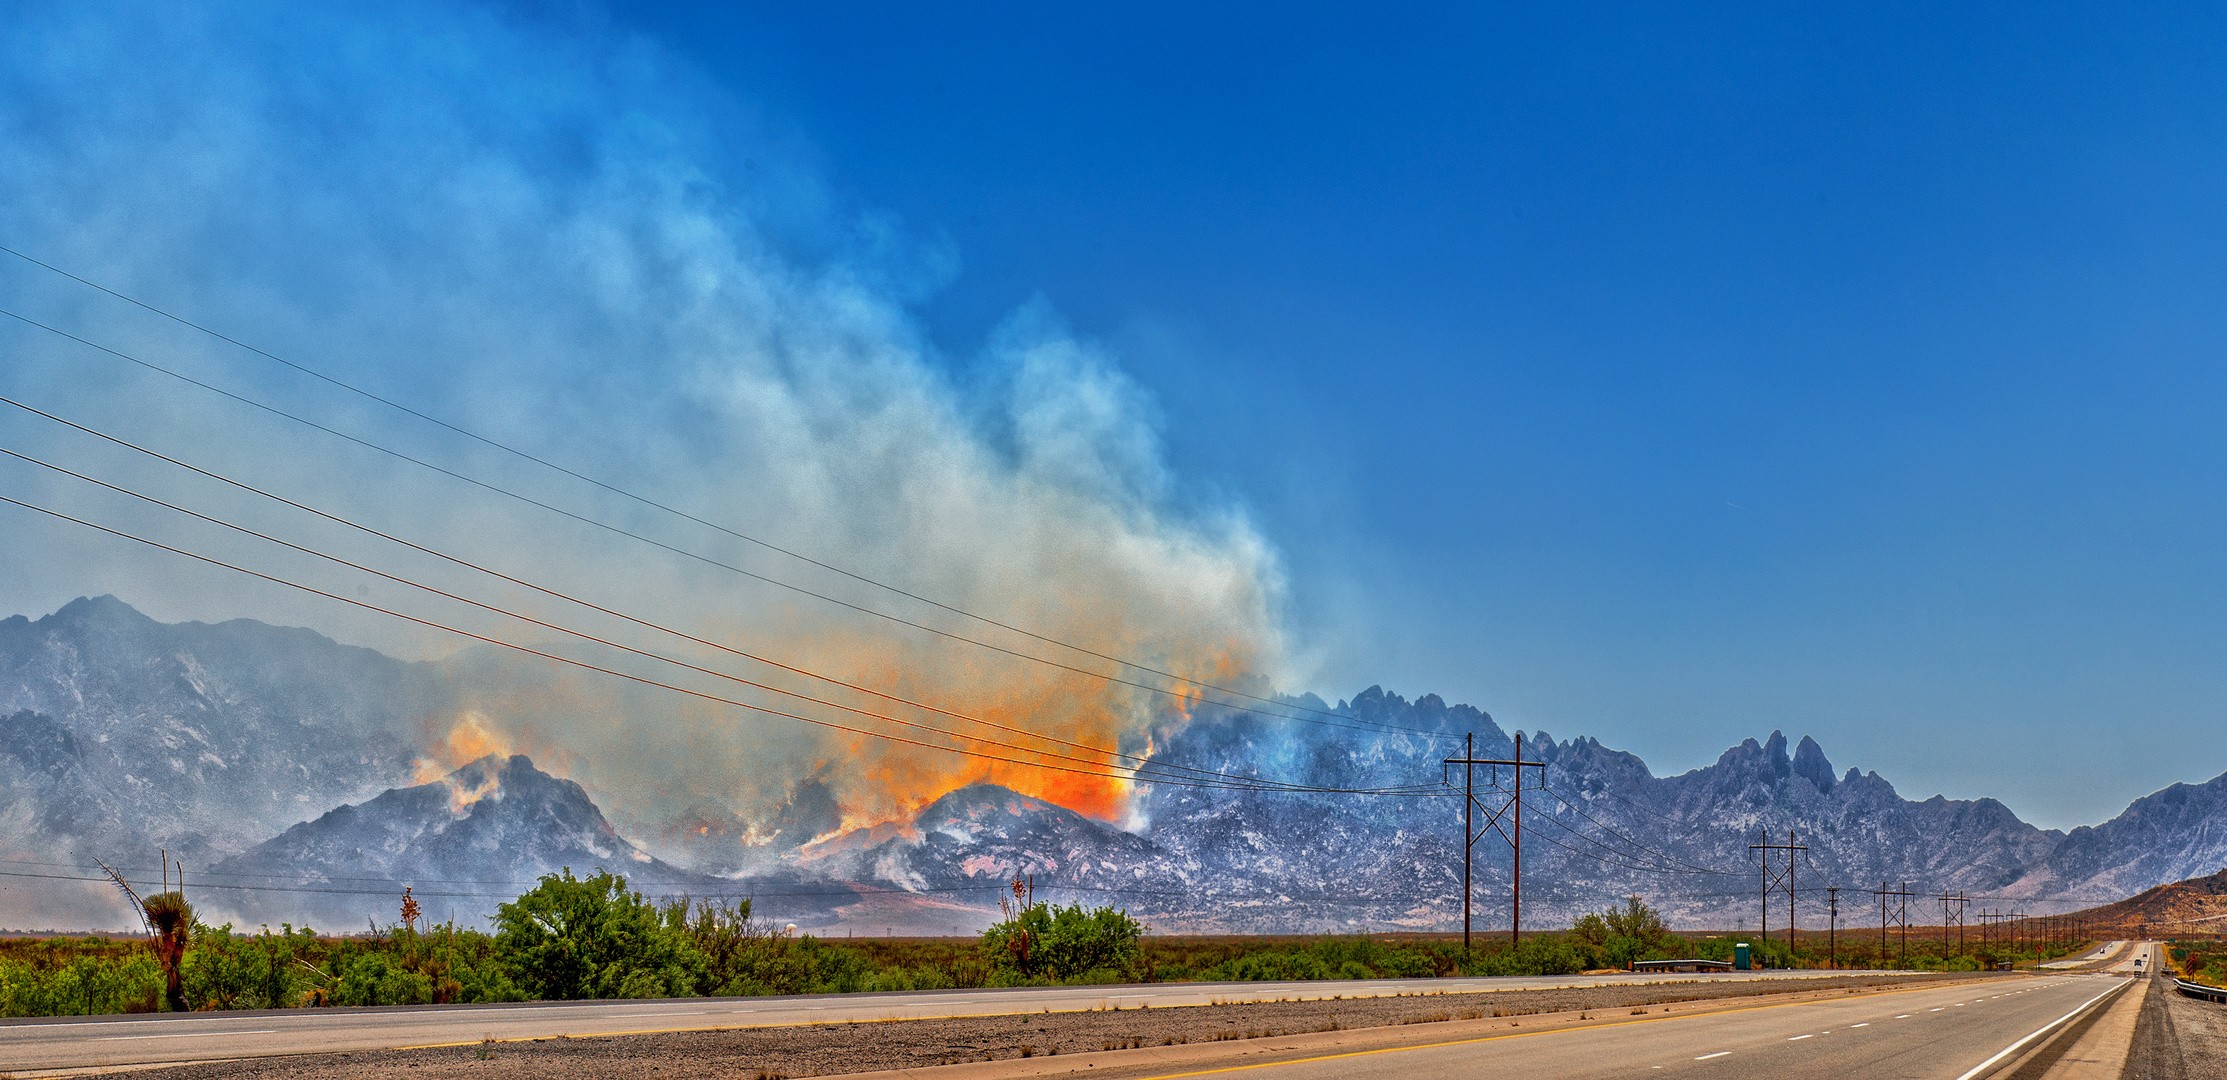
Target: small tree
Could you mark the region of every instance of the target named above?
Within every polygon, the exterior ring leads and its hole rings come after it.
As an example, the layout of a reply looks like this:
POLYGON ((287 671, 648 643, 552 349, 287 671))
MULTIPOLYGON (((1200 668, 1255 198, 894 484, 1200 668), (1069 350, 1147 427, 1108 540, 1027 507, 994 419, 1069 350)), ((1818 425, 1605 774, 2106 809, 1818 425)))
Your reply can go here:
POLYGON ((1602 914, 1611 934, 1634 939, 1652 948, 1669 935, 1658 913, 1644 903, 1638 895, 1631 895, 1621 908, 1610 908, 1602 914))
POLYGON ((1584 915, 1573 926, 1571 935, 1592 949, 1599 959, 1615 966, 1627 966, 1632 962, 1671 943, 1671 937, 1657 913, 1635 895, 1627 898, 1623 905, 1584 915))

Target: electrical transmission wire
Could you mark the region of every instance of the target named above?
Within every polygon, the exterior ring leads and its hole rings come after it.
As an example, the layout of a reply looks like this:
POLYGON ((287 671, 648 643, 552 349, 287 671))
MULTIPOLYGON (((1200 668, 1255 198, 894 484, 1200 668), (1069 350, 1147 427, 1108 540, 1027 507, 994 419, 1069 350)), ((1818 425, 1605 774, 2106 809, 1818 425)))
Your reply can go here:
POLYGON ((1615 859, 1572 847, 1541 833, 1538 838, 1574 854, 1622 868, 1646 873, 1685 876, 1714 875, 1724 874, 1731 877, 1730 872, 1694 869, 1675 866, 1639 864, 1634 856, 1620 851, 1561 822, 1554 815, 1548 814, 1539 819, 1554 825, 1573 837, 1591 843, 1612 855, 1615 859))
MULTIPOLYGON (((434 629, 576 667, 742 709, 868 737, 950 753, 1024 766, 1112 779, 1128 779, 1114 774, 1021 760, 935 744, 746 703, 569 658, 340 595, 116 529, 18 499, 0 495, 0 501, 212 565, 434 629)), ((1178 786, 1221 786, 1163 781, 1178 786)))
MULTIPOLYGON (((1132 762, 1133 769, 1169 771, 1262 786, 1305 787, 1263 777, 1244 777, 1153 760, 982 719, 888 694, 742 651, 620 612, 468 562, 214 473, 34 409, 41 416, 147 454, 174 465, 335 522, 512 583, 702 645, 835 685, 980 725, 1132 762)), ((2 447, 0 453, 181 513, 416 588, 566 634, 570 634, 775 693, 841 709, 872 718, 913 726, 910 722, 699 667, 670 658, 620 646, 560 626, 476 601, 299 545, 2 447)), ((1027 753, 1055 753, 935 728, 927 728, 958 738, 969 738, 1027 753)), ((13 400, 0 396, 0 401, 26 408, 13 400)))
MULTIPOLYGON (((1134 775, 1100 771, 1104 766, 1096 762, 1088 769, 1030 761, 919 740, 752 704, 609 668, 478 633, 331 592, 107 526, 18 499, 0 496, 3 502, 218 567, 434 629, 587 670, 758 713, 886 741, 1026 767, 1125 781, 1138 780, 1134 775)), ((1372 789, 1286 788, 1247 778, 1241 783, 1219 783, 1177 779, 1147 778, 1141 782, 1170 786, 1289 793, 1297 791, 1330 794, 1383 795, 1398 797, 1438 797, 1438 793, 1372 789)), ((620 650, 673 663, 719 677, 734 677, 544 623, 539 624, 620 650)), ((988 743, 992 741, 895 719, 893 723, 961 739, 988 743)), ((1046 757, 1065 757, 1046 751, 1022 748, 1019 752, 1046 757)), ((523 621, 538 622, 525 616, 493 609, 523 621)), ((380 572, 348 563, 358 569, 388 577, 380 572)), ((477 603, 444 593, 464 603, 477 603)), ((276 544, 286 542, 263 536, 276 544)), ((868 713, 878 719, 894 719, 868 713)))
MULTIPOLYGON (((1095 766, 1122 768, 1059 753, 951 731, 853 707, 758 682, 630 646, 465 597, 217 518, 1 447, 0 455, 16 458, 143 501, 306 554, 487 611, 635 655, 810 703, 831 707, 871 719, 1011 750, 1095 766)), ((1183 767, 1159 765, 1144 758, 1142 765, 1130 767, 1140 775, 1144 768, 1181 768, 1204 775, 1196 778, 1239 779, 1264 787, 1280 786, 1280 782, 1257 778, 1236 778, 1183 767)), ((1096 751, 1106 755, 1131 758, 1108 751, 1096 751)), ((1157 779, 1138 775, 1136 779, 1157 779)))
POLYGON ((1580 800, 1561 790, 1548 785, 1542 778, 1540 788, 1552 793, 1575 813, 1605 832, 1644 852, 1668 863, 1685 867, 1693 872, 1717 874, 1733 874, 1736 872, 1710 869, 1668 854, 1630 837, 1599 821, 1583 810, 1580 800))
MULTIPOLYGON (((768 891, 756 888, 728 893, 689 893, 686 888, 732 884, 756 886, 746 879, 709 878, 700 882, 640 882, 628 877, 628 885, 649 889, 678 886, 684 890, 650 895, 704 899, 889 896, 1005 892, 1012 887, 1007 883, 961 886, 906 888, 875 887, 864 883, 852 883, 854 887, 826 889, 768 891)), ((1042 885, 1037 891, 1117 895, 1191 898, 1215 903, 1254 902, 1376 904, 1412 903, 1412 898, 1401 896, 1372 897, 1321 895, 1203 893, 1194 889, 1181 890, 1079 885, 1042 885)), ((392 896, 392 889, 344 888, 226 884, 197 879, 196 889, 299 894, 392 896)), ((338 879, 412 883, 413 895, 452 898, 505 898, 515 893, 440 891, 417 887, 419 881, 431 886, 502 885, 530 888, 540 882, 451 882, 398 875, 387 879, 338 879)), ((97 882, 111 881, 105 876, 57 874, 0 870, 0 877, 97 882)), ((777 884, 815 884, 810 882, 773 882, 777 884)))
MULTIPOLYGON (((1096 679, 1181 699, 1178 691, 1100 673, 951 632, 854 603, 730 564, 536 499, 330 427, 58 329, 0 307, 0 314, 249 406, 374 451, 589 526, 636 541, 715 568, 943 638, 1096 679)), ((1355 720, 1356 724, 1342 724, 1294 714, 1267 712, 1271 716, 1330 727, 1368 732, 1437 735, 1423 730, 1380 725, 1333 713, 1325 714, 1355 720)), ((52 415, 11 400, 7 402, 67 424, 52 415)))
MULTIPOLYGON (((931 607, 1067 650, 1191 686, 1258 703, 1350 720, 1358 717, 1270 698, 1184 676, 1081 646, 954 606, 821 560, 703 518, 454 424, 285 358, 2 245, 4 252, 155 314, 332 385, 464 437, 638 503, 694 523, 739 540, 931 607)), ((0 312, 35 326, 92 345, 86 340, 11 312, 0 312)), ((1442 733, 1390 725, 1377 725, 1421 735, 1450 738, 1442 733)), ((153 369, 182 378, 174 372, 148 365, 153 369)), ((1046 658, 1028 657, 1043 663, 1057 663, 1046 658)), ((856 605, 819 597, 864 611, 856 605)), ((216 388, 187 379, 214 392, 216 388)))

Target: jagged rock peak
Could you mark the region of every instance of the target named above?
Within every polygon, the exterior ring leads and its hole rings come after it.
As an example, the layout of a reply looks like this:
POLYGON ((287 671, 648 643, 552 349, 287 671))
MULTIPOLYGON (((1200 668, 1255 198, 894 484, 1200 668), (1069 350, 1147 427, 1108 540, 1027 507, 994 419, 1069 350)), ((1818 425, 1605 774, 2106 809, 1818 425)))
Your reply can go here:
POLYGON ((1819 745, 1811 737, 1804 735, 1791 761, 1794 775, 1808 779, 1812 782, 1820 793, 1830 793, 1836 783, 1833 767, 1819 745))
POLYGON ((1436 693, 1426 693, 1412 703, 1378 685, 1373 685, 1346 703, 1341 702, 1352 715, 1364 720, 1453 732, 1474 731, 1482 742, 1496 742, 1508 738, 1488 713, 1468 704, 1449 705, 1436 693))

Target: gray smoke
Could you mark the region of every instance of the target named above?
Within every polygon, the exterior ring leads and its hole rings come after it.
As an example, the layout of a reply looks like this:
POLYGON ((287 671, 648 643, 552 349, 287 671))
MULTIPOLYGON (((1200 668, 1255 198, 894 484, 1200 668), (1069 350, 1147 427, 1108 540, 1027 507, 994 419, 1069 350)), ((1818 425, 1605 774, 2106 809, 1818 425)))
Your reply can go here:
MULTIPOLYGON (((485 7, 412 4, 341 7, 235 3, 191 6, 69 5, 0 15, 12 58, 0 76, 0 242, 323 371, 716 522, 969 610, 1172 670, 1269 687, 1282 662, 1276 556, 1235 507, 1186 501, 1163 459, 1150 399, 1105 352, 1032 305, 963 356, 942 352, 905 305, 950 272, 951 258, 872 215, 838 208, 802 166, 799 140, 712 93, 670 56, 595 24, 529 24, 485 7)), ((963 646, 662 552, 416 468, 12 322, 0 329, 7 395, 382 528, 700 635, 952 707, 1130 746, 1179 705, 963 646)), ((690 805, 767 812, 817 769, 858 820, 899 814, 987 768, 475 649, 457 639, 1 507, 0 605, 44 612, 79 594, 116 593, 163 620, 247 617, 314 627, 407 657, 446 658, 473 705, 423 719, 429 769, 461 764, 465 743, 500 742, 587 784, 623 824, 663 822, 690 805)), ((527 464, 3 256, 0 289, 8 309, 555 505, 820 592, 995 642, 1095 662, 884 593, 527 464)), ((679 646, 191 477, 8 409, 0 443, 374 565, 636 643, 679 646)), ((0 490, 364 600, 581 656, 608 654, 11 463, 0 464, 0 490)), ((691 675, 686 684, 753 701, 780 700, 691 675)), ((718 665, 787 686, 799 681, 721 657, 718 665)), ((1118 813, 1119 790, 1097 793, 1096 812, 1118 813)))

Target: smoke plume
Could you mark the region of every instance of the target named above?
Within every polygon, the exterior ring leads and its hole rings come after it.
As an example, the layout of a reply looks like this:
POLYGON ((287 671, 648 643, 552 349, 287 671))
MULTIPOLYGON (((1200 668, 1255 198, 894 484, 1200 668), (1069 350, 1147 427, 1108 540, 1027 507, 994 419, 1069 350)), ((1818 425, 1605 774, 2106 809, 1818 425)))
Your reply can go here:
MULTIPOLYGON (((931 340, 907 306, 954 270, 953 256, 825 193, 802 140, 716 92, 670 55, 591 20, 549 25, 470 5, 190 5, 73 4, 0 16, 12 59, 0 76, 0 242, 276 354, 701 518, 947 605, 1168 672, 1266 689, 1282 659, 1275 555, 1237 509, 1190 499, 1163 459, 1149 395, 1041 303, 1019 309, 989 341, 954 351, 931 340)), ((323 509, 705 639, 929 705, 1098 747, 1140 751, 1154 725, 1182 722, 1184 701, 904 626, 884 615, 1095 672, 1106 661, 908 599, 534 465, 2 255, 0 289, 7 309, 347 433, 703 558, 690 558, 433 472, 13 321, 0 329, 7 395, 323 509)), ((1131 811, 1120 780, 964 757, 786 720, 497 649, 8 509, 0 595, 14 611, 46 611, 78 593, 115 592, 164 620, 257 616, 439 663, 458 686, 457 707, 422 719, 428 776, 485 751, 523 752, 587 785, 620 824, 653 833, 725 814, 761 822, 818 776, 854 825, 895 819, 960 783, 990 778, 1114 821, 1131 811)), ((278 536, 618 642, 839 703, 951 728, 962 722, 755 664, 462 570, 8 409, 0 443, 278 536)), ((712 694, 882 732, 906 730, 597 646, 329 564, 12 461, 0 470, 0 491, 397 610, 712 694)))

